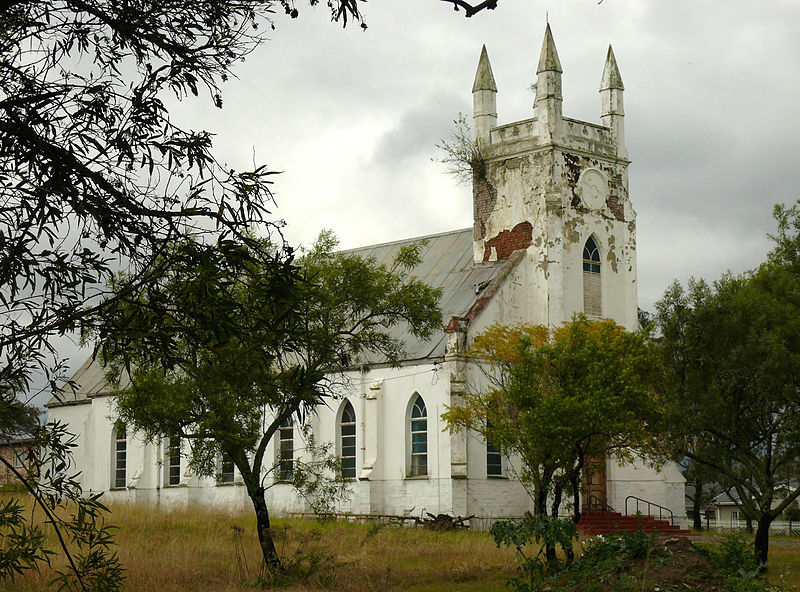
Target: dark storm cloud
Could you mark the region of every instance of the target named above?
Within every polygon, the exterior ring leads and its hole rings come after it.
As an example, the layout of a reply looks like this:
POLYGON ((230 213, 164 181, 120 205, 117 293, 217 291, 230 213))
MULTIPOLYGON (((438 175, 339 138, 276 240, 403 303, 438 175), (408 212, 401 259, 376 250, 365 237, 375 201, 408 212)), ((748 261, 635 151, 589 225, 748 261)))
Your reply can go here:
POLYGON ((469 106, 464 97, 447 91, 441 91, 427 96, 423 101, 407 111, 403 112, 392 129, 386 132, 378 138, 373 156, 373 163, 379 166, 392 167, 397 166, 404 160, 421 155, 427 158, 436 157, 435 145, 439 144, 453 132, 455 119, 459 112, 465 113, 469 106))

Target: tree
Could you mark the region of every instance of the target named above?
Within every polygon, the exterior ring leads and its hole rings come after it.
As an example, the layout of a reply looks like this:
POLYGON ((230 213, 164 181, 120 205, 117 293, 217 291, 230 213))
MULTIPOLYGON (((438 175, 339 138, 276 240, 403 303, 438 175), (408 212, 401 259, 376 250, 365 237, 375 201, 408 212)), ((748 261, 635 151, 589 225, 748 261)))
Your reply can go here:
POLYGON ((706 465, 697 462, 689 458, 682 459, 681 468, 687 484, 691 485, 692 489, 691 493, 687 491, 686 496, 692 503, 692 512, 693 528, 696 530, 702 530, 702 509, 722 491, 717 482, 718 477, 715 471, 706 465))
POLYGON ((548 495, 553 495, 552 515, 557 517, 563 493, 567 490, 573 494, 576 519, 580 518, 580 483, 587 470, 586 461, 614 454, 621 460, 630 460, 634 449, 649 453, 655 450, 647 429, 655 419, 656 408, 652 388, 656 360, 653 346, 646 333, 626 331, 612 321, 590 321, 584 317, 577 318, 552 331, 542 326, 493 326, 475 338, 470 356, 485 372, 486 386, 474 385, 461 405, 450 408, 443 416, 451 429, 473 429, 507 453, 518 456, 522 466, 520 479, 533 487, 535 514, 545 514, 548 495))
POLYGON ((336 393, 335 385, 348 369, 366 369, 372 361, 397 363, 404 354, 403 342, 391 328, 403 325, 412 336, 425 339, 441 326, 440 293, 410 276, 419 261, 419 245, 401 249, 391 268, 376 265, 374 260, 335 252, 336 242, 328 232, 296 264, 286 251, 273 250, 273 265, 253 265, 245 246, 235 244, 211 253, 201 266, 192 255, 180 256, 201 246, 189 241, 173 247, 179 256, 169 255, 174 264, 139 291, 120 284, 123 294, 101 312, 94 335, 116 385, 128 374, 131 384, 115 394, 120 417, 151 438, 172 434, 190 440, 193 467, 202 474, 213 475, 217 470, 216 453, 226 454, 239 470, 256 513, 258 535, 265 563, 273 574, 282 569, 273 542, 265 493, 275 466, 264 457, 267 447, 285 420, 306 415, 336 393), (236 330, 228 331, 216 321, 221 317, 236 319, 236 330))
POLYGON ((800 490, 787 490, 788 479, 796 478, 800 456, 800 379, 796 370, 800 365, 800 278, 798 270, 798 207, 775 209, 779 229, 775 248, 758 270, 739 276, 727 274, 712 284, 691 279, 686 289, 675 282, 657 305, 658 321, 663 334, 662 347, 668 379, 664 401, 669 435, 677 450, 714 471, 723 488, 736 490, 745 515, 756 521, 755 554, 766 567, 768 556, 770 524, 800 495, 800 490))
MULTIPOLYGON (((222 107, 220 84, 233 73, 233 64, 247 56, 263 40, 277 10, 298 17, 295 0, 247 0, 118 2, 114 0, 60 0, 49 2, 10 0, 0 3, 0 223, 0 425, 18 429, 31 414, 24 401, 35 387, 58 392, 57 384, 64 376, 66 361, 59 355, 58 338, 72 334, 121 293, 111 294, 105 291, 115 270, 125 269, 129 290, 140 289, 168 265, 169 246, 189 231, 211 250, 219 240, 247 241, 255 226, 278 241, 277 224, 269 221, 271 172, 263 165, 244 172, 234 171, 215 160, 210 133, 180 129, 171 118, 163 99, 170 94, 181 98, 205 91, 216 106, 222 107)), ((325 0, 333 21, 364 24, 358 0, 325 0)), ((469 7, 472 13, 492 6, 469 7)), ((193 254, 206 257, 200 248, 193 254)))
MULTIPOLYGON (((204 237, 207 248, 233 237, 246 241, 254 225, 269 230, 270 172, 263 166, 239 173, 219 164, 211 153, 211 134, 184 130, 174 124, 164 102, 165 95, 198 95, 204 88, 217 106, 223 105, 219 86, 232 72, 231 68, 260 42, 276 7, 297 16, 292 0, 223 0, 211 2, 133 2, 66 0, 51 2, 17 0, 0 3, 0 193, 0 424, 5 432, 25 429, 32 412, 24 402, 33 386, 56 391, 66 365, 59 355, 58 338, 72 333, 116 297, 105 291, 114 270, 126 269, 130 290, 147 284, 156 262, 168 267, 167 246, 187 232, 204 237)), ((79 485, 65 473, 69 464, 67 455, 46 474, 51 484, 61 484, 63 496, 79 499, 79 485)), ((328 1, 334 21, 362 20, 355 0, 328 1)), ((63 430, 55 426, 38 432, 44 445, 63 430)), ((20 565, 13 555, 2 554, 1 560, 20 565)), ((48 485, 41 480, 29 484, 40 491, 48 485)))

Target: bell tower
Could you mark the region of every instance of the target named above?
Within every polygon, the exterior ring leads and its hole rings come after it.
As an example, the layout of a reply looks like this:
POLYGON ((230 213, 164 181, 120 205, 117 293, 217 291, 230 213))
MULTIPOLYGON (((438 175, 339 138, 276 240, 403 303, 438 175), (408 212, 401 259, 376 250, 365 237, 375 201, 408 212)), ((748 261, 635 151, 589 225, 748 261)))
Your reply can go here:
POLYGON ((624 134, 623 84, 613 51, 609 45, 600 85, 600 123, 585 122, 562 116, 562 67, 551 30, 547 24, 537 66, 536 92, 531 119, 497 125, 496 85, 485 46, 482 50, 473 88, 475 134, 483 161, 473 170, 474 233, 473 240, 475 263, 507 259, 516 250, 525 249, 524 267, 518 280, 522 283, 525 302, 522 313, 526 322, 557 326, 580 311, 593 318, 611 318, 631 329, 637 325, 635 214, 628 197, 628 158, 624 134))

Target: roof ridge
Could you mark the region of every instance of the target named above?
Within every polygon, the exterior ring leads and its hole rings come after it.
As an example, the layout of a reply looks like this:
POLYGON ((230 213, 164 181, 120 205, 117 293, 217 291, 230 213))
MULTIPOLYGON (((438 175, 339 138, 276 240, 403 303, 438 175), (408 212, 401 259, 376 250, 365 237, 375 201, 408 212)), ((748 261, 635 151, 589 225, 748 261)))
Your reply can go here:
POLYGON ((371 244, 340 250, 339 253, 345 253, 367 249, 371 248, 387 246, 397 244, 415 242, 439 237, 448 235, 472 231, 471 227, 466 228, 441 232, 437 233, 404 239, 401 239, 379 243, 371 244))

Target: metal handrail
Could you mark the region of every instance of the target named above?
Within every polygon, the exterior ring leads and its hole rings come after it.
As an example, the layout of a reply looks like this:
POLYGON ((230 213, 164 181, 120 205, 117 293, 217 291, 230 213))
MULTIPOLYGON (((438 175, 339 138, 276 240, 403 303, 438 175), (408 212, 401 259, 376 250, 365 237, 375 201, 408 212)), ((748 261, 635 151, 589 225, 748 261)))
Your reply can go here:
POLYGON ((658 508, 659 512, 658 516, 660 521, 664 519, 664 512, 669 514, 670 524, 674 526, 674 514, 670 509, 637 497, 635 496, 628 496, 625 500, 625 514, 630 515, 628 511, 628 504, 629 500, 636 500, 636 512, 639 513, 639 506, 640 502, 647 505, 647 514, 654 517, 654 515, 651 511, 651 507, 658 508))
POLYGON ((612 513, 616 513, 613 507, 611 507, 608 503, 604 502, 597 497, 593 494, 588 495, 588 508, 590 512, 593 507, 600 507, 602 512, 612 513))

